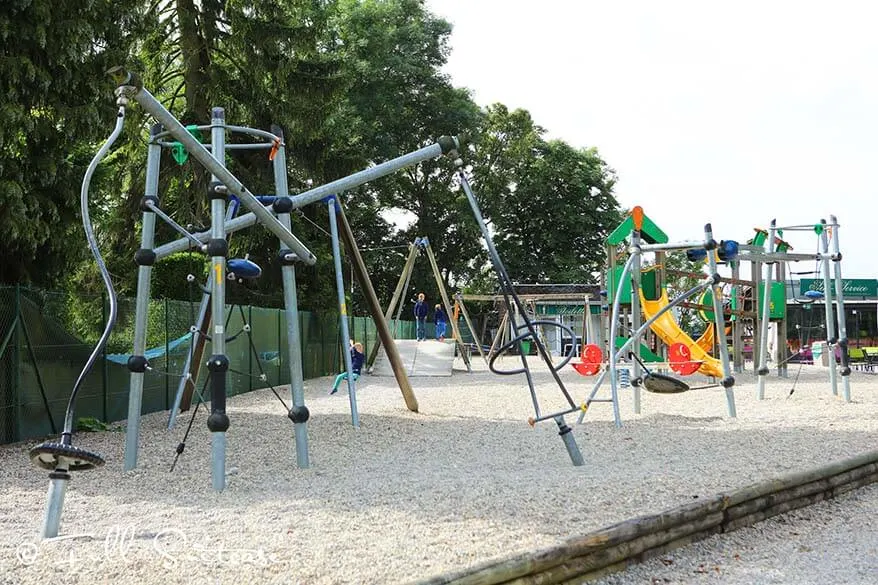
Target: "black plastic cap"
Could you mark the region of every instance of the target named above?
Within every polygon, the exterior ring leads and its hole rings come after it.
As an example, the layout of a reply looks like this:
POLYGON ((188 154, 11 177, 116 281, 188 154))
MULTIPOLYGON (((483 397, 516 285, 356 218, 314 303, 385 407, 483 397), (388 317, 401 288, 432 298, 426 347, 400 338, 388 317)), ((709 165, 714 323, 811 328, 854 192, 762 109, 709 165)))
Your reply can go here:
POLYGON ((717 244, 716 240, 712 239, 705 243, 705 249, 709 251, 717 248, 717 244))
POLYGON ((730 377, 725 378, 721 381, 721 385, 722 387, 727 389, 733 387, 735 383, 735 378, 732 376, 728 376, 730 377))
POLYGON ((559 433, 558 431, 559 436, 563 436, 573 431, 572 430, 566 423, 560 422, 562 423, 558 423, 559 429, 559 433))
POLYGON ((153 211, 148 205, 149 202, 152 202, 158 208, 159 201, 158 197, 151 195, 142 197, 140 201, 139 206, 140 211, 149 213, 153 213, 153 211))
POLYGON ((220 199, 224 200, 227 199, 227 192, 221 188, 224 184, 220 182, 214 181, 209 184, 208 189, 208 196, 210 200, 220 199))
POLYGON ((840 371, 841 376, 849 376, 851 373, 851 368, 848 366, 844 366, 840 371))
POLYGON ((212 355, 208 361, 208 368, 210 372, 226 372, 229 367, 229 361, 226 355, 212 355))
POLYGON ((207 255, 213 257, 227 257, 228 253, 228 243, 226 239, 210 239, 207 244, 206 249, 207 255))
POLYGON ((310 412, 306 406, 294 406, 289 410, 288 414, 288 418, 294 423, 299 424, 304 423, 308 421, 310 417, 310 412))
POLYGON ((299 258, 289 249, 284 248, 279 251, 278 258, 279 261, 282 266, 290 266, 295 265, 295 263, 299 261, 299 258), (286 258, 290 255, 294 256, 291 258, 286 258))
POLYGON ((150 135, 154 137, 161 133, 164 129, 162 125, 158 123, 151 125, 150 131, 150 135))
POLYGON ((770 372, 769 368, 765 367, 767 368, 760 368, 757 372, 758 375, 763 376, 768 375, 770 372))
POLYGON ((139 266, 153 266, 156 260, 156 255, 154 250, 141 248, 135 252, 134 259, 135 263, 139 266))
POLYGON ((213 119, 220 119, 225 120, 225 110, 220 107, 214 107, 211 111, 211 115, 213 119))
POLYGON ((148 361, 146 357, 142 355, 131 355, 127 362, 127 366, 130 372, 137 373, 142 373, 146 371, 148 365, 148 361))
POLYGON ((208 418, 207 423, 208 429, 212 432, 223 432, 227 431, 230 425, 229 417, 223 412, 213 412, 208 418))
POLYGON ((283 196, 281 197, 277 197, 272 204, 272 208, 275 212, 279 214, 284 213, 290 213, 293 209, 293 203, 291 198, 287 196, 283 196))

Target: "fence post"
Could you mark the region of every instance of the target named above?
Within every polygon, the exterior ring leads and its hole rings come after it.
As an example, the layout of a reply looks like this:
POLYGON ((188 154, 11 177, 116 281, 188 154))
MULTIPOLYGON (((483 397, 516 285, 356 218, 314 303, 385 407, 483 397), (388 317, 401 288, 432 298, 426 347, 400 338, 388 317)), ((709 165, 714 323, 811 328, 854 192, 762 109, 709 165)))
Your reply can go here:
POLYGON ((277 333, 277 343, 278 359, 277 376, 276 380, 279 382, 281 380, 283 360, 283 352, 281 351, 282 329, 282 313, 281 309, 276 309, 277 333))
MULTIPOLYGON (((164 315, 165 349, 165 370, 170 373, 170 358, 169 335, 169 304, 166 296, 163 300, 164 315)), ((165 374, 165 394, 166 410, 170 410, 170 376, 165 374)))
MULTIPOLYGON (((248 352, 249 359, 248 360, 248 388, 251 393, 253 390, 253 355, 256 351, 255 342, 248 352)), ((252 305, 248 305, 247 322, 250 326, 251 330, 248 334, 248 338, 252 340, 253 327, 252 325, 253 321, 252 314, 252 305)), ((248 343, 253 343, 252 341, 248 341, 248 343)))
MULTIPOLYGON (((108 412, 108 398, 107 393, 108 381, 107 348, 105 343, 102 352, 102 367, 101 371, 102 385, 102 420, 107 422, 109 417, 108 412)), ((101 331, 105 330, 107 322, 107 302, 106 293, 102 290, 101 297, 101 331)))
POLYGON ((22 370, 20 344, 21 346, 20 333, 20 321, 22 317, 21 304, 21 295, 20 284, 16 283, 14 295, 14 316, 13 325, 14 329, 13 338, 13 352, 12 365, 14 369, 14 374, 12 391, 14 424, 13 425, 13 442, 21 441, 21 399, 20 395, 21 381, 21 368, 22 370))

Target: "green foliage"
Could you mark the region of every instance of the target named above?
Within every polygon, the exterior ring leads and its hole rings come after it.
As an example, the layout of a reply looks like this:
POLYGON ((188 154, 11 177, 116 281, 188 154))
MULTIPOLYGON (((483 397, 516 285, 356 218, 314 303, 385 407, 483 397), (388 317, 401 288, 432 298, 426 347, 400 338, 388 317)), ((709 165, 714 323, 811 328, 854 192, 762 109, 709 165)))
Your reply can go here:
POLYGON ((167 256, 156 262, 153 269, 151 294, 157 298, 162 298, 188 300, 201 297, 201 290, 208 272, 210 259, 197 252, 181 252, 167 256), (194 277, 195 281, 189 282, 190 274, 194 277))
MULTIPOLYGON (((450 25, 426 11, 421 0, 367 1, 341 1, 335 23, 347 87, 338 120, 344 120, 343 140, 335 145, 339 162, 332 169, 344 173, 357 169, 344 163, 357 161, 357 153, 373 159, 389 159, 430 144, 439 137, 474 131, 482 116, 466 90, 455 88, 440 70, 447 60, 450 25)), ((424 235, 429 239, 446 284, 455 287, 469 280, 485 261, 476 230, 461 196, 449 188, 453 171, 449 160, 427 161, 359 189, 348 201, 350 219, 360 246, 370 248, 405 245, 424 235), (413 220, 397 232, 377 214, 386 209, 413 220)), ((373 284, 389 298, 403 268, 406 251, 367 256, 373 284)), ((435 279, 425 260, 417 264, 406 299, 419 290, 436 291, 435 279)), ((356 306, 363 307, 358 294, 356 306)))
POLYGON ((106 136, 109 122, 116 112, 112 100, 100 98, 112 90, 103 72, 126 54, 141 25, 140 7, 135 3, 115 2, 111 0, 86 0, 78 2, 56 2, 52 0, 6 0, 0 4, 0 198, 0 272, 1 282, 52 283, 79 255, 82 247, 69 245, 71 238, 81 238, 81 228, 76 224, 79 188, 84 170, 95 150, 95 141, 106 136))
MULTIPOLYGON (((90 302, 71 303, 68 322, 84 339, 97 340, 102 287, 91 258, 85 256, 78 219, 78 190, 85 166, 109 132, 115 109, 110 85, 102 71, 122 62, 141 73, 145 86, 185 124, 208 124, 213 106, 224 106, 228 123, 266 129, 276 124, 284 131, 290 190, 301 191, 433 143, 440 135, 475 134, 482 136, 471 161, 476 190, 500 251, 514 279, 525 282, 587 282, 602 260, 601 240, 620 217, 612 194, 615 175, 594 149, 576 149, 560 141, 548 141, 527 112, 498 105, 481 112, 466 89, 456 88, 442 71, 448 56, 451 25, 427 11, 423 0, 182 0, 120 4, 102 0, 67 3, 13 0, 0 6, 0 36, 4 41, 0 86, 6 98, 0 109, 0 224, 5 235, 0 263, 3 279, 50 285, 61 280, 72 290, 93 295, 90 302)), ((463 191, 454 188, 454 161, 439 159, 420 164, 341 195, 351 226, 364 255, 376 292, 386 302, 395 286, 405 259, 405 244, 425 235, 430 241, 447 287, 475 292, 494 288, 496 282, 463 191), (391 217, 411 219, 395 226, 391 217)), ((134 294, 137 269, 131 258, 139 247, 148 119, 136 104, 130 105, 123 137, 95 174, 90 210, 105 258, 120 295, 134 294)), ((336 298, 326 205, 311 205, 292 214, 293 231, 318 257, 316 266, 296 268, 299 304, 319 311, 335 307, 336 298)), ((181 166, 165 151, 159 181, 160 205, 189 230, 200 231, 209 227, 206 191, 210 175, 191 158, 181 166)), ((230 236, 230 256, 248 256, 264 269, 257 283, 229 284, 231 301, 280 307, 282 286, 276 237, 257 227, 230 236)), ((182 252, 155 265, 152 291, 155 296, 198 301, 187 274, 203 282, 204 259, 182 252)), ((255 193, 274 193, 273 169, 264 151, 237 151, 226 156, 227 167, 255 193)), ((420 289, 438 297, 427 260, 420 262, 404 299, 420 289)), ((123 352, 133 330, 132 314, 124 307, 110 346, 123 352)), ((180 236, 159 220, 155 241, 162 243, 180 236)), ((361 288, 353 286, 351 311, 365 311, 361 288)), ((150 339, 165 316, 156 306, 150 311, 150 339)), ((349 291, 350 265, 345 257, 344 271, 349 291)))
POLYGON ((616 176, 594 149, 576 149, 561 141, 543 139, 544 130, 534 124, 529 114, 522 110, 511 111, 499 104, 489 108, 473 163, 476 192, 495 233, 495 244, 513 280, 524 282, 589 282, 604 263, 603 240, 621 219, 618 204, 612 193, 616 176))
POLYGON ((118 425, 111 425, 94 417, 81 417, 77 419, 75 430, 79 432, 104 432, 111 431, 118 432, 122 430, 122 427, 118 425))

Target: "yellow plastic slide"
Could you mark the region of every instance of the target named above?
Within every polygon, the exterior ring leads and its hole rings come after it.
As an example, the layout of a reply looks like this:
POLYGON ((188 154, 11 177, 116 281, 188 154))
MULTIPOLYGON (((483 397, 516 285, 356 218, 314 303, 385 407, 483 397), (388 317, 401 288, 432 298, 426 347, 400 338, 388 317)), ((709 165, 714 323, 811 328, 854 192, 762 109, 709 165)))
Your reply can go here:
MULTIPOLYGON (((671 311, 667 311, 658 318, 651 326, 652 331, 666 344, 670 346, 675 343, 682 343, 688 347, 693 361, 702 362, 698 372, 712 377, 723 378, 723 371, 721 361, 710 356, 705 350, 680 328, 671 311)), ((640 302, 644 321, 649 319, 663 308, 668 305, 669 301, 666 290, 662 290, 661 297, 653 301, 647 300, 641 289, 640 294, 640 302)))
POLYGON ((712 353, 713 348, 715 341, 715 324, 709 322, 703 334, 694 342, 707 353, 712 353))

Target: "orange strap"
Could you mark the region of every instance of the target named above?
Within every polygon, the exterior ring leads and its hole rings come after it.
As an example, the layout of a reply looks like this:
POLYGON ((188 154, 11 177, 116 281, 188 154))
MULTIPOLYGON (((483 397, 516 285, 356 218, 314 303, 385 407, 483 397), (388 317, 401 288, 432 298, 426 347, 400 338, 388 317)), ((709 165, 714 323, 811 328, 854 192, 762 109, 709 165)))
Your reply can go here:
POLYGON ((281 145, 281 141, 279 138, 275 138, 271 149, 269 153, 269 160, 272 161, 274 160, 281 145))

